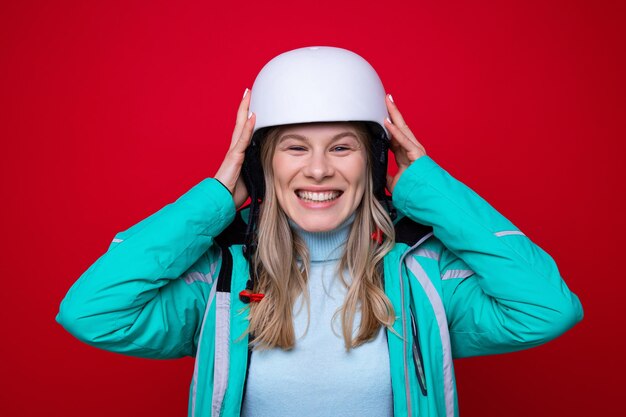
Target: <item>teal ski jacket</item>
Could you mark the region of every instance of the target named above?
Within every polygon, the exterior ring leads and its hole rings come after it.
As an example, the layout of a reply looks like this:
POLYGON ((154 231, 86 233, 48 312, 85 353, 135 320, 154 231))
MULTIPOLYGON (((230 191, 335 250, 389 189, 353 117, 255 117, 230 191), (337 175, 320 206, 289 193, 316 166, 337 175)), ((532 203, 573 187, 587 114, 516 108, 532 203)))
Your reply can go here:
MULTIPOLYGON (((459 414, 453 359, 480 355, 499 354, 534 347, 560 336, 583 318, 583 309, 577 296, 569 290, 552 258, 474 191, 452 176, 426 154, 412 163, 398 180, 391 200, 399 215, 396 223, 397 237, 393 250, 384 258, 384 290, 396 310, 395 333, 387 329, 395 416, 455 416, 459 414)), ((239 292, 245 289, 250 272, 240 243, 222 249, 215 241, 238 215, 231 194, 214 178, 205 178, 172 203, 115 236, 107 251, 78 278, 62 301, 55 320, 79 340, 95 347, 127 355, 160 359, 190 356, 196 359, 189 390, 189 417, 240 416, 249 359, 248 336, 241 337, 249 322, 239 292), (221 267, 228 267, 232 272, 217 280, 221 267)))

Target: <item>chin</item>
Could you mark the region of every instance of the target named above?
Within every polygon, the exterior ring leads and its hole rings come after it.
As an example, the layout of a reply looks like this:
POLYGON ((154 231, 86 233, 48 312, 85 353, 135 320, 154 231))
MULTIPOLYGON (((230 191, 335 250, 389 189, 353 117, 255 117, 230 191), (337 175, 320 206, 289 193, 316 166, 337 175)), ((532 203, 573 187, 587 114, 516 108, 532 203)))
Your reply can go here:
POLYGON ((339 226, 347 217, 343 218, 339 220, 337 216, 314 216, 310 215, 292 219, 297 225, 303 229, 308 232, 325 232, 333 230, 339 226))
POLYGON ((301 225, 302 229, 303 229, 308 232, 325 232, 333 230, 336 226, 332 225, 330 226, 316 225, 309 227, 305 225, 301 225))

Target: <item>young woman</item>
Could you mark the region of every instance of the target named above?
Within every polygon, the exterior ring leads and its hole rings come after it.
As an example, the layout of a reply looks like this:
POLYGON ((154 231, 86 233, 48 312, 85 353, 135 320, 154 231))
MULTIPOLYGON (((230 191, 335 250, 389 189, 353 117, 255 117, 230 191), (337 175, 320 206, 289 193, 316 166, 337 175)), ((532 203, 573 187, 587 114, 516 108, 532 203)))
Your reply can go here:
POLYGON ((75 282, 62 302, 56 320, 80 340, 106 350, 149 358, 196 357, 189 399, 189 416, 458 416, 453 358, 509 352, 536 346, 558 337, 583 318, 581 303, 564 282, 553 259, 483 199, 437 164, 410 130, 372 67, 363 58, 346 49, 318 46, 287 51, 267 63, 241 101, 229 151, 214 178, 206 178, 174 202, 115 237, 109 249, 75 282), (387 149, 392 150, 399 169, 394 176, 387 175, 387 149))

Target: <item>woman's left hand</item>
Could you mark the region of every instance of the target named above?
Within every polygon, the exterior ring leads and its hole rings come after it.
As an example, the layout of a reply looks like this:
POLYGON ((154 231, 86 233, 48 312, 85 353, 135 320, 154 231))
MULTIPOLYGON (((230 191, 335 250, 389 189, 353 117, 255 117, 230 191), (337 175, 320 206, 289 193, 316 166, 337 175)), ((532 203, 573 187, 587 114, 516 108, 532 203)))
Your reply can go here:
POLYGON ((390 150, 393 152, 399 172, 394 176, 387 174, 387 188, 391 194, 399 178, 412 162, 427 154, 423 146, 415 137, 404 121, 397 107, 391 98, 391 94, 386 94, 386 103, 388 111, 391 117, 391 123, 385 119, 385 126, 391 134, 390 150))

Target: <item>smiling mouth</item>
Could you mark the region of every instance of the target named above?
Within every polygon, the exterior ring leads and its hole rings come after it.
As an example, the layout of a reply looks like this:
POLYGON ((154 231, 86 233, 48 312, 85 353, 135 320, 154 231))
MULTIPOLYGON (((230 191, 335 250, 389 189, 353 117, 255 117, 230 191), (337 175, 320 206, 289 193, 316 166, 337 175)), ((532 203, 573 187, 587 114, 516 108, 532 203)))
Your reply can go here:
POLYGON ((334 200, 341 196, 344 193, 341 191, 335 191, 315 192, 299 190, 296 190, 296 195, 301 199, 306 201, 317 202, 325 202, 334 200))

